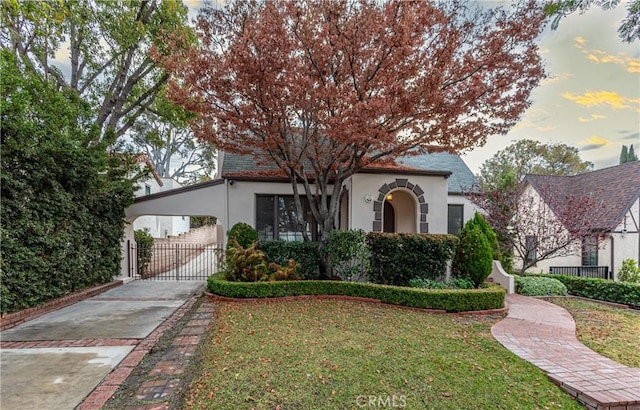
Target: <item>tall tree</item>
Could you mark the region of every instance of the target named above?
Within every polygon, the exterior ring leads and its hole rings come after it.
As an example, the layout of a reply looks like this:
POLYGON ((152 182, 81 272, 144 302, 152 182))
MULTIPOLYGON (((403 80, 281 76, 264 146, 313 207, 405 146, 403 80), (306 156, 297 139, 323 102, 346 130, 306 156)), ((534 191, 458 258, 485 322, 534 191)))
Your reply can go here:
POLYGON ((45 79, 53 80, 59 90, 68 89, 74 90, 80 97, 91 104, 95 124, 99 131, 97 138, 101 141, 108 134, 114 137, 122 136, 132 127, 138 117, 151 105, 167 79, 167 75, 148 54, 152 47, 156 53, 166 53, 165 39, 176 35, 188 41, 190 29, 186 26, 187 8, 178 0, 123 0, 116 3, 110 0, 58 0, 46 2, 22 1, 1 1, 2 27, 0 31, 0 45, 17 56, 22 69, 39 74, 45 79))
POLYGON ((592 163, 581 159, 577 148, 559 143, 545 144, 538 141, 525 139, 515 142, 503 150, 499 151, 492 157, 484 162, 480 169, 479 179, 484 189, 491 189, 500 185, 500 181, 509 173, 519 182, 528 174, 549 175, 573 175, 586 172, 594 168, 592 163))
POLYGON ((619 164, 623 164, 627 162, 628 162, 629 153, 626 145, 623 145, 621 151, 619 164))
POLYGON ((542 28, 544 16, 535 2, 519 3, 510 10, 478 8, 463 2, 378 2, 374 1, 310 2, 300 1, 256 2, 248 1, 228 1, 222 9, 209 8, 200 13, 197 33, 201 43, 183 54, 179 50, 169 59, 163 59, 165 66, 173 75, 172 96, 180 105, 200 114, 193 127, 197 137, 214 143, 222 150, 256 156, 256 161, 274 161, 291 182, 299 219, 303 214, 297 182, 302 182, 314 218, 318 222, 321 244, 325 245, 333 227, 343 181, 366 166, 401 155, 441 151, 459 151, 482 145, 488 135, 507 133, 528 106, 530 93, 544 75, 535 40, 542 28))
MULTIPOLYGON (((561 19, 566 16, 577 11, 583 13, 592 6, 599 6, 604 10, 608 10, 617 6, 621 0, 548 0, 543 8, 549 16, 553 16, 552 29, 556 29, 559 25, 561 19)), ((640 39, 640 0, 629 0, 627 9, 628 13, 618 29, 618 33, 621 39, 626 42, 631 43, 636 40, 640 39)))
POLYGON ((141 152, 145 153, 160 176, 167 178, 172 178, 183 184, 190 184, 198 182, 204 177, 209 177, 215 168, 215 146, 209 143, 197 140, 189 128, 189 121, 193 118, 192 114, 174 105, 165 99, 162 92, 147 113, 143 114, 132 130, 132 138, 128 150, 136 153, 141 152))
POLYGON ((627 162, 631 162, 639 160, 638 159, 637 155, 635 154, 633 144, 632 144, 629 149, 627 157, 627 162))

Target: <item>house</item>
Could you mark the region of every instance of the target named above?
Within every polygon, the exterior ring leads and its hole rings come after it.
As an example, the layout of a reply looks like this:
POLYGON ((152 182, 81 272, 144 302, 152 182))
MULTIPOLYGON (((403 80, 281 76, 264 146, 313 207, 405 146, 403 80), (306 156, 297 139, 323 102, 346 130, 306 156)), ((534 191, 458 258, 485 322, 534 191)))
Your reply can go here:
MULTIPOLYGON (((459 156, 447 153, 432 153, 419 156, 400 158, 393 165, 365 169, 349 178, 343 184, 335 226, 341 229, 360 229, 380 232, 457 234, 465 222, 473 217, 477 208, 462 194, 476 183, 475 177, 459 156)), ((240 222, 245 222, 256 228, 261 239, 301 240, 303 234, 297 227, 292 185, 274 165, 257 164, 253 157, 221 152, 218 156, 219 177, 214 180, 170 190, 165 190, 138 197, 126 211, 126 220, 133 223, 143 215, 172 215, 213 216, 217 218, 219 230, 217 237, 226 240, 223 231, 240 222)), ((308 210, 305 214, 306 229, 311 238, 317 238, 317 226, 308 210)), ((123 244, 133 240, 133 231, 128 224, 123 244)), ((298 191, 305 192, 301 184, 298 191)), ((123 261, 123 273, 127 269, 123 261)))
MULTIPOLYGON (((579 230, 578 223, 588 230, 588 235, 580 240, 573 241, 559 257, 537 261, 530 270, 538 272, 548 272, 587 276, 595 276, 615 278, 623 260, 628 259, 640 260, 640 161, 633 162, 572 176, 554 176, 528 175, 524 178, 520 199, 535 198, 533 207, 542 206, 549 210, 547 222, 539 225, 553 225, 558 221, 560 229, 555 235, 557 237, 564 235, 571 230, 579 230)), ((548 234, 546 238, 536 237, 534 229, 539 229, 532 226, 530 234, 527 238, 530 248, 525 257, 535 259, 554 237, 548 234)))
MULTIPOLYGON (((190 228, 190 221, 189 216, 179 215, 172 216, 154 215, 144 215, 137 218, 133 223, 133 230, 146 230, 149 234, 155 238, 164 238, 170 236, 176 236, 182 233, 189 232, 190 228)), ((157 172, 146 154, 138 154, 133 157, 143 172, 147 168, 151 171, 150 177, 140 182, 137 189, 134 194, 136 198, 172 190, 183 186, 172 178, 162 178, 157 172)))

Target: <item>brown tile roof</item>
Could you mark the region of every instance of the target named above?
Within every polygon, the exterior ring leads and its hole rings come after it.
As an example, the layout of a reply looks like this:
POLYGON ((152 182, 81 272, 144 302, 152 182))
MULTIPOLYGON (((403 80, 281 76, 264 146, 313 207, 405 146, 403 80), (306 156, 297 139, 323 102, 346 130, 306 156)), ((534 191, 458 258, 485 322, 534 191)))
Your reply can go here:
POLYGON ((133 154, 132 157, 135 161, 137 163, 141 164, 145 164, 151 171, 159 186, 163 186, 163 182, 160 176, 147 155, 142 153, 137 153, 139 154, 133 154))
MULTIPOLYGON (((529 183, 538 192, 554 211, 565 204, 562 198, 569 196, 575 198, 585 197, 592 195, 597 208, 593 210, 591 220, 593 229, 599 231, 609 231, 614 229, 640 196, 640 161, 633 162, 572 176, 561 176, 527 175, 522 183, 529 183)), ((564 212, 556 212, 557 215, 564 212)))

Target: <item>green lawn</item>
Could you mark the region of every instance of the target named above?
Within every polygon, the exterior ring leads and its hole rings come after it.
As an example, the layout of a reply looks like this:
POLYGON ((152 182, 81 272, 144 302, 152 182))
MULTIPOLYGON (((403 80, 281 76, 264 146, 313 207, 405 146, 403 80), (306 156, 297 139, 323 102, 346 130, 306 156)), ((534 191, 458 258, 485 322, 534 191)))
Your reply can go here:
POLYGON ((467 316, 439 315, 366 303, 324 300, 299 300, 273 303, 222 303, 217 305, 217 319, 186 398, 188 409, 342 409, 379 408, 436 409, 583 409, 580 405, 557 387, 536 367, 518 358, 493 339, 489 328, 503 316, 467 316))
POLYGON ((577 337, 586 346, 604 356, 630 367, 640 367, 640 310, 624 309, 604 304, 576 298, 550 298, 546 300, 566 308, 572 315, 576 323, 577 337))

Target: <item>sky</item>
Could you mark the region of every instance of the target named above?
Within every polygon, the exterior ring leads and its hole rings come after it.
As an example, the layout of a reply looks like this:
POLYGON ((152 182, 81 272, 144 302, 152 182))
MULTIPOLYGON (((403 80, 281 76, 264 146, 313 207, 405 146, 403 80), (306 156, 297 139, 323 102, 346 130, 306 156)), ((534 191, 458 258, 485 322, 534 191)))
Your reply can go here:
MULTIPOLYGON (((545 61, 545 69, 548 76, 531 95, 531 105, 523 115, 519 123, 506 135, 495 135, 488 138, 486 144, 461 155, 473 173, 477 174, 485 161, 515 141, 523 139, 531 139, 547 143, 562 143, 578 148, 581 158, 594 163, 594 170, 618 164, 622 146, 634 144, 635 153, 640 153, 640 40, 630 44, 621 41, 616 30, 627 13, 627 4, 623 2, 614 9, 605 11, 598 7, 592 7, 585 14, 574 13, 561 20, 558 29, 552 30, 548 26, 539 38, 540 53, 545 61)), ((190 9, 190 17, 195 17, 197 8, 201 5, 201 0, 185 0, 190 9)))

